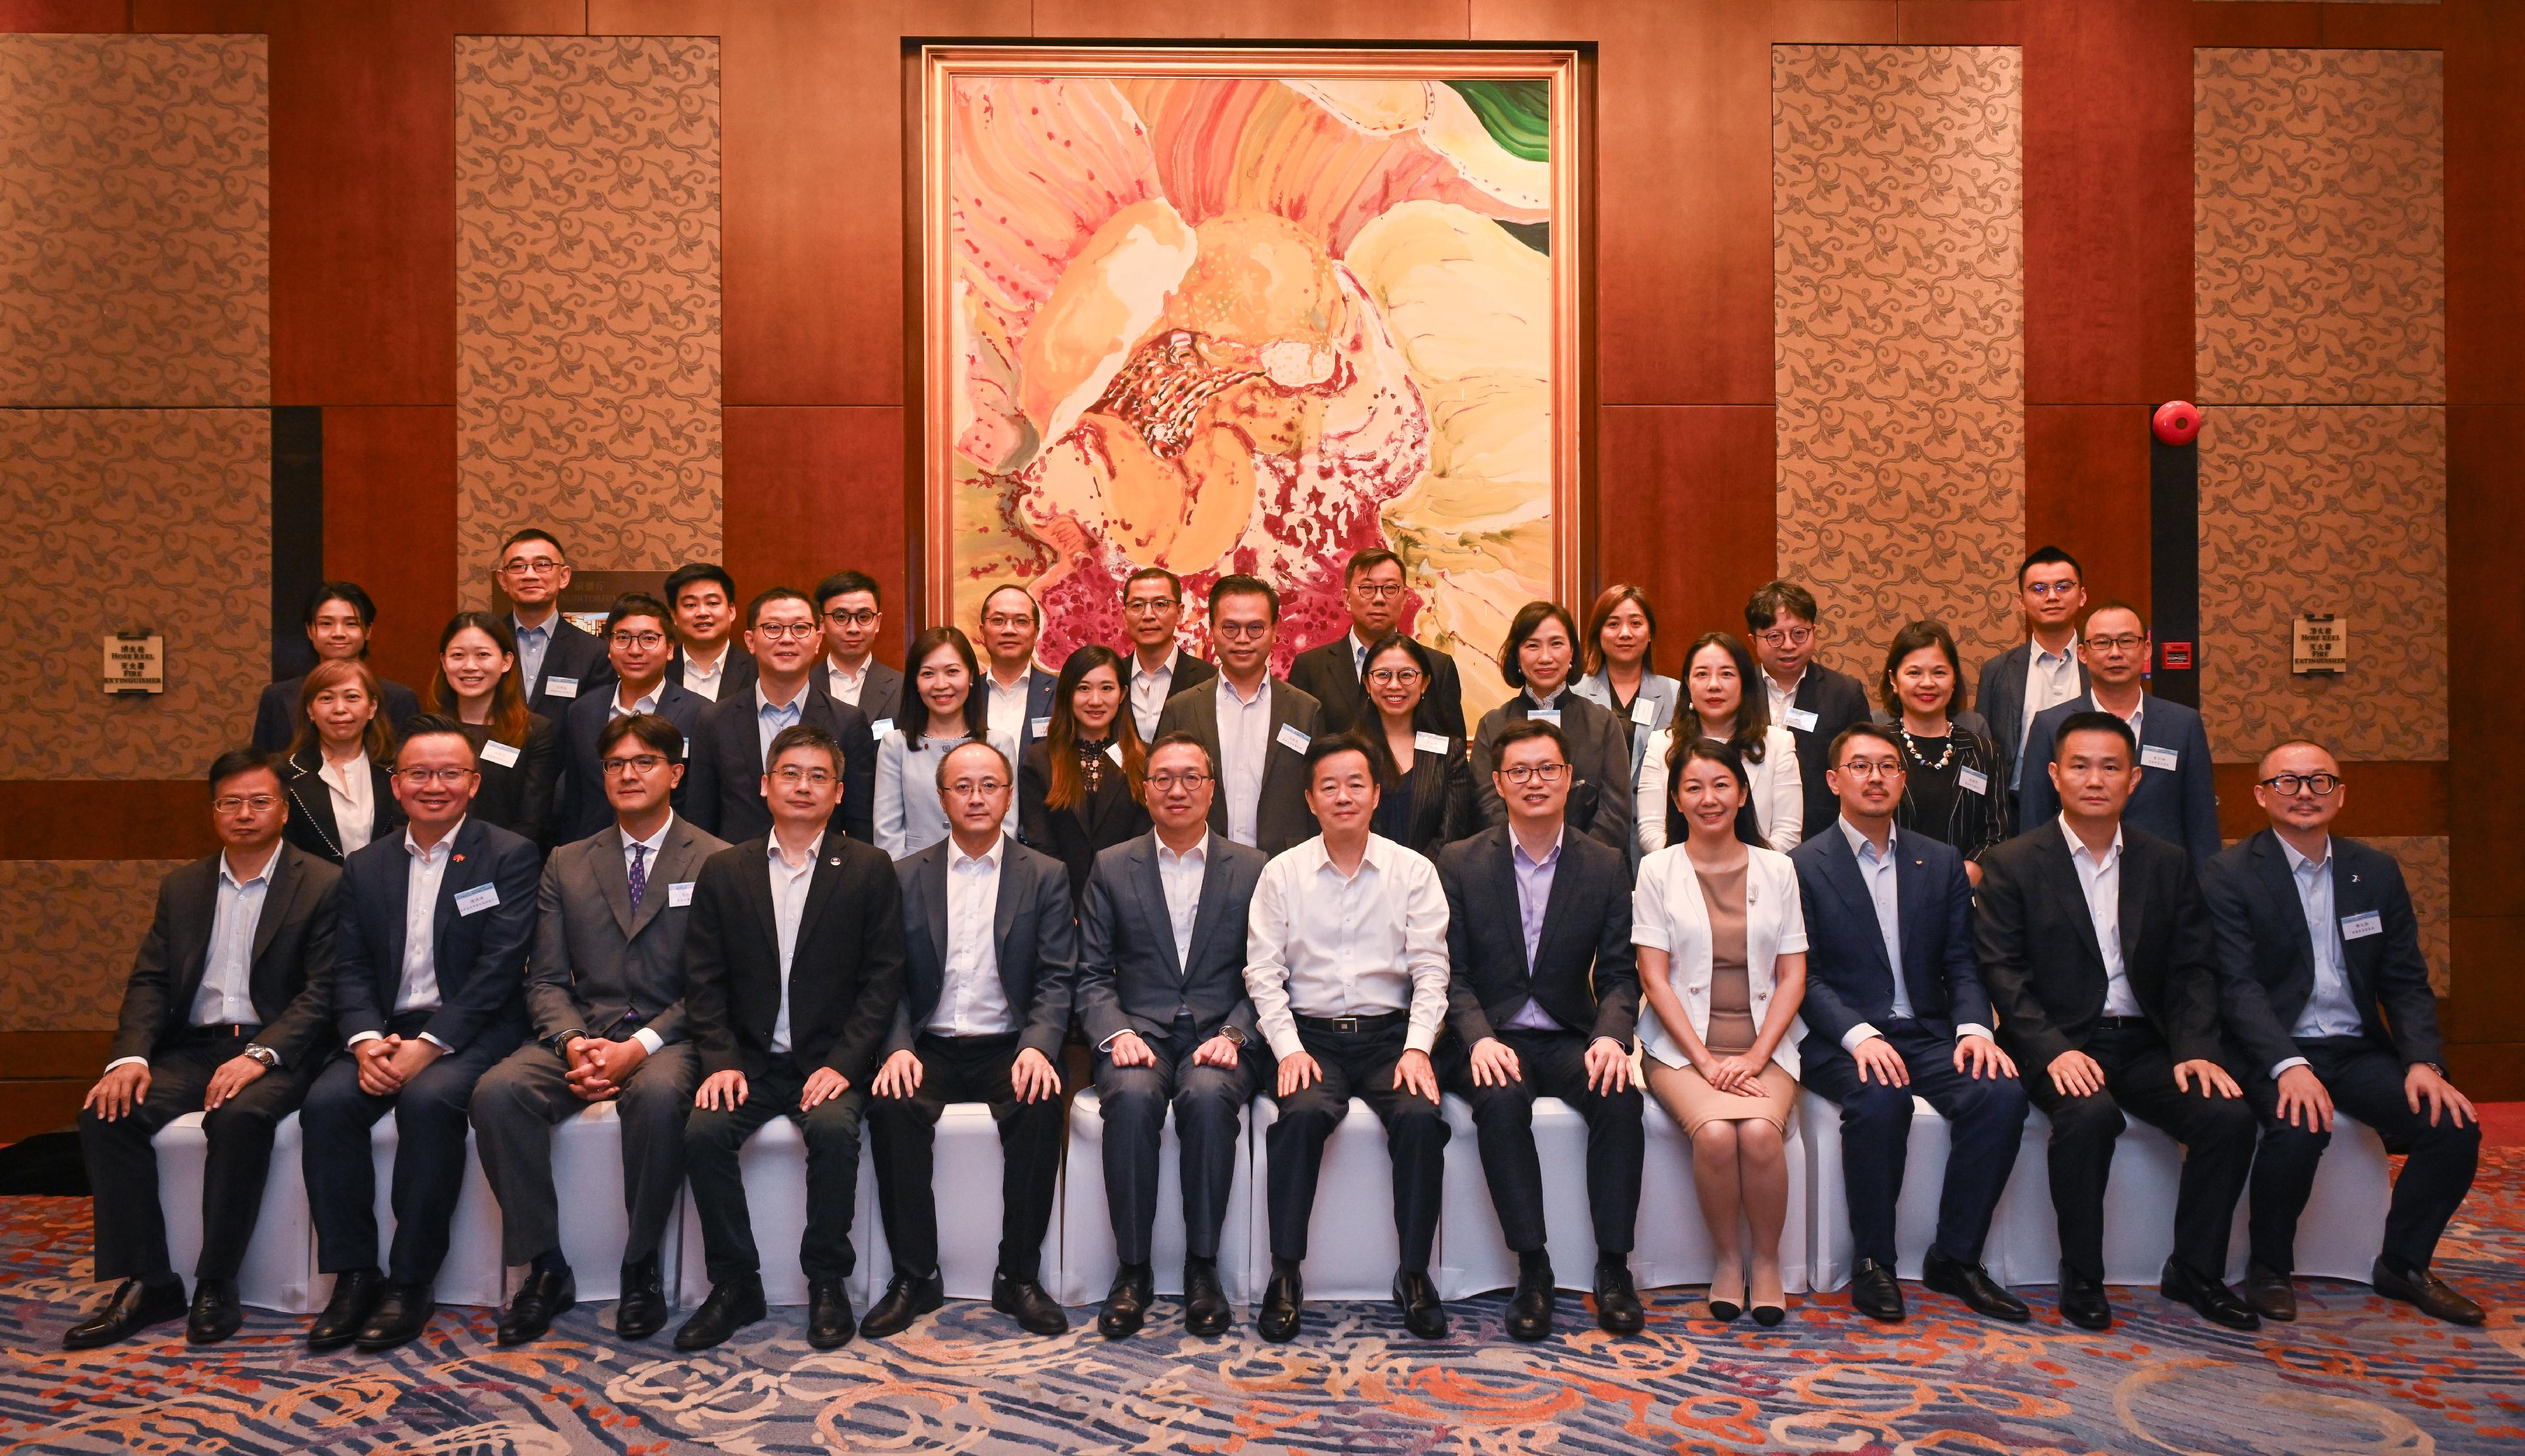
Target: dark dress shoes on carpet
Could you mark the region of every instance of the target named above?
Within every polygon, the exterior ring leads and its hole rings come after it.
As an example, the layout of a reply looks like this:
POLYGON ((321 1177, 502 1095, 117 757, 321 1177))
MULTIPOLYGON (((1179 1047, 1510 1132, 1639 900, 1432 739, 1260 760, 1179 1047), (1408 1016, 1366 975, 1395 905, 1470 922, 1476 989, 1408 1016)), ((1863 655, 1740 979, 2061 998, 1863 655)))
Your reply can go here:
POLYGON ((2015 1323, 2028 1322, 2032 1316, 2027 1304, 1993 1278, 1983 1266, 1952 1257, 1934 1246, 1925 1255, 1922 1277, 1924 1287, 1956 1299, 1985 1317, 2015 1323))
POLYGON ((149 1285, 135 1279, 124 1280, 96 1311, 73 1326, 64 1335, 64 1350, 86 1350, 122 1341, 141 1329, 185 1316, 187 1307, 181 1280, 172 1278, 163 1284, 149 1285))
POLYGON ((1599 1326, 1608 1333, 1624 1336, 1637 1335, 1644 1329, 1645 1315, 1625 1259, 1600 1260, 1596 1270, 1595 1294, 1599 1326))
POLYGON ((384 1282, 375 1307, 361 1327, 354 1344, 364 1353, 378 1353, 397 1348, 421 1335, 435 1313, 434 1292, 429 1283, 384 1282))
POLYGON ((1525 1341, 1538 1341, 1549 1337, 1552 1333, 1557 1286, 1554 1274, 1547 1261, 1540 1268, 1521 1271, 1509 1304, 1505 1319, 1506 1332, 1513 1338, 1525 1341))
POLYGON ((499 1346, 511 1346, 530 1342, 545 1335, 554 1320, 575 1306, 576 1296, 573 1274, 566 1267, 532 1270, 526 1276, 498 1324, 494 1339, 499 1346))
POLYGON ((371 1268, 338 1273, 328 1302, 310 1327, 305 1340, 308 1350, 322 1352, 345 1347, 353 1343, 382 1295, 384 1281, 377 1270, 371 1268))
POLYGON ((843 1282, 839 1280, 816 1280, 809 1284, 808 1342, 816 1349, 836 1349, 850 1342, 857 1329, 853 1311, 843 1282))
POLYGON ((1900 1322, 1906 1318, 1905 1299, 1894 1270, 1875 1259, 1863 1257, 1857 1260, 1851 1277, 1850 1297, 1852 1307, 1859 1313, 1882 1322, 1900 1322))
POLYGON ((1396 1303, 1404 1315, 1407 1330, 1415 1337, 1424 1340, 1445 1339, 1449 1333, 1449 1321, 1430 1277, 1425 1271, 1407 1271, 1397 1274, 1392 1292, 1396 1303))
POLYGON ((1143 1327, 1148 1307, 1153 1300, 1153 1272, 1148 1265, 1125 1265, 1119 1270, 1097 1319, 1097 1330, 1110 1340, 1129 1337, 1143 1327))
POLYGON ((622 1339, 636 1341, 652 1336, 666 1326, 668 1315, 660 1262, 654 1257, 636 1265, 623 1266, 620 1275, 620 1290, 616 1309, 616 1334, 622 1339))
POLYGON ((2291 1276, 2275 1272, 2259 1264, 2253 1264, 2248 1267, 2246 1283, 2246 1300, 2259 1317, 2278 1322, 2293 1322, 2297 1319, 2298 1308, 2291 1276))
POLYGON ((676 1333, 672 1340, 676 1349, 690 1351, 714 1347, 731 1337, 737 1330, 767 1318, 767 1308, 759 1276, 714 1285, 707 1297, 676 1333))
POLYGON ((1300 1328, 1303 1303, 1302 1281, 1297 1273, 1274 1270, 1267 1283, 1257 1318, 1258 1333, 1268 1341, 1282 1344, 1294 1338, 1300 1328))
POLYGON ((2064 1267, 2061 1271, 2059 1286, 2059 1308, 2061 1316, 2067 1323, 2092 1331, 2104 1331, 2111 1326, 2113 1319, 2111 1306, 2103 1282, 2076 1275, 2064 1267))
POLYGON ((2389 1299, 2409 1304, 2438 1320, 2464 1326, 2484 1325, 2487 1315, 2477 1303, 2448 1286, 2425 1267, 2402 1272, 2390 1268, 2381 1257, 2371 1269, 2371 1284, 2377 1293, 2389 1299))
POLYGON ((860 1332, 870 1338, 889 1337, 907 1329, 920 1315, 939 1309, 944 1303, 943 1277, 934 1271, 925 1277, 917 1278, 899 1273, 894 1276, 883 1292, 861 1321, 860 1332))
POLYGON ((235 1335, 242 1323, 241 1301, 234 1279, 201 1279, 197 1283, 186 1323, 186 1339, 189 1344, 204 1345, 223 1342, 235 1335))
POLYGON ((1068 1327, 1065 1311, 1048 1293, 1037 1279, 1017 1279, 1000 1271, 994 1271, 991 1303, 995 1311, 1013 1316, 1023 1329, 1038 1335, 1057 1336, 1067 1333, 1068 1327))
POLYGON ((2202 1276, 2170 1258, 2160 1273, 2160 1291, 2163 1296, 2191 1306, 2204 1319, 2223 1328, 2239 1331, 2252 1331, 2259 1328, 2260 1320, 2252 1307, 2221 1280, 2202 1276))
POLYGON ((1232 1308, 1223 1291, 1214 1259, 1188 1258, 1185 1267, 1185 1317, 1188 1334, 1208 1337, 1224 1334, 1232 1321, 1232 1308))

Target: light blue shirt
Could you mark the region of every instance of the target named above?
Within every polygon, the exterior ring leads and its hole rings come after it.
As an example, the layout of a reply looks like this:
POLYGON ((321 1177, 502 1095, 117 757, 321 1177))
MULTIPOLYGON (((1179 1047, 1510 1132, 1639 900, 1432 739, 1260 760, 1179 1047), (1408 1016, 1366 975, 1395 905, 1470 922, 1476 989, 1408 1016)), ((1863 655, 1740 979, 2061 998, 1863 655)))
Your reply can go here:
MULTIPOLYGON (((1511 831, 1511 866, 1516 887, 1526 964, 1531 977, 1557 870, 1562 850, 1562 838, 1557 835, 1552 848, 1539 861, 1531 857, 1511 831)), ((1521 1008, 1502 1023, 1506 1028, 1551 1032, 1566 1030, 1530 996, 1521 1008)))
POLYGON ((799 724, 808 689, 802 688, 796 698, 784 705, 770 704, 758 679, 757 693, 758 710, 758 731, 760 752, 767 773, 770 767, 769 745, 781 730, 799 724))
POLYGON ((190 1026, 257 1025, 250 990, 253 940, 269 887, 271 873, 279 856, 276 849, 259 872, 240 883, 224 853, 221 859, 213 934, 206 958, 205 973, 189 1012, 190 1026))
MULTIPOLYGON (((2308 859, 2284 840, 2279 842, 2292 875, 2312 946, 2313 990, 2290 1032, 2294 1040, 2356 1037, 2364 1031, 2347 973, 2345 947, 2335 911, 2333 860, 2327 836, 2322 859, 2308 859)), ((2304 1057, 2291 1057, 2272 1066, 2273 1079, 2289 1067, 2307 1064, 2304 1057)))
MULTIPOLYGON (((1917 1018, 1905 973, 1901 945, 1899 894, 1899 832, 1889 828, 1885 851, 1880 855, 1867 836, 1843 816, 1835 820, 1851 846, 1862 882, 1868 889, 1888 965, 1894 973, 1890 1020, 1903 1021, 1917 1018)), ((1845 1049, 1854 1049, 1862 1042, 1882 1034, 1872 1024, 1862 1021, 1854 1025, 1841 1041, 1845 1049)), ((1989 1029, 1978 1024, 1958 1023, 1956 1036, 1993 1037, 1989 1029)))
POLYGON ((519 665, 526 691, 531 696, 539 684, 543 662, 552 639, 552 627, 559 617, 557 612, 540 626, 526 627, 513 615, 512 624, 518 646, 519 665))

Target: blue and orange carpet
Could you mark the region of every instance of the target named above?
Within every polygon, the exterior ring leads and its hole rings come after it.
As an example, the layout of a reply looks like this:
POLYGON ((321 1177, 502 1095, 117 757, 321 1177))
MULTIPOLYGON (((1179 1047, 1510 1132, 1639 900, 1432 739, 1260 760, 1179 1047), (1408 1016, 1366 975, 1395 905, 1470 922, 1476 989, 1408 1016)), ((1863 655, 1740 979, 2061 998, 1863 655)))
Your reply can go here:
POLYGON ((1618 1341, 1599 1334, 1581 1301, 1564 1297, 1556 1340, 1522 1347, 1500 1335, 1501 1296, 1456 1304, 1453 1340, 1411 1340, 1389 1305, 1314 1305, 1298 1343, 1273 1347, 1241 1327, 1217 1341, 1183 1337, 1176 1304, 1162 1301, 1154 1330, 1124 1343, 1097 1338, 1085 1311, 1066 1339, 1038 1340, 981 1304, 954 1303, 899 1338, 817 1353, 804 1344, 799 1311, 782 1311, 703 1358, 678 1357, 664 1335, 627 1347, 604 1329, 610 1305, 576 1310, 541 1344, 498 1350, 490 1311, 443 1311, 425 1339, 387 1358, 305 1353, 300 1320, 253 1312, 235 1341, 196 1354, 172 1324, 124 1348, 65 1354, 58 1338, 89 1298, 87 1211, 82 1199, 0 1199, 0 1452, 473 1453, 484 1455, 923 1452, 1441 1453, 1844 1452, 1866 1456, 2124 1452, 2319 1456, 2525 1452, 2525 1148, 2488 1150, 2479 1188, 2441 1254, 2440 1270, 2493 1310, 2487 1330, 2445 1327, 2343 1283, 2302 1285, 2302 1319, 2248 1335, 2216 1331, 2147 1289, 2116 1290, 2119 1326, 2101 1337, 2061 1325, 2042 1290, 2031 1327, 1992 1325, 1911 1286, 1912 1320, 1890 1328, 1855 1317, 1839 1296, 1800 1301, 1777 1331, 1714 1324, 1690 1290, 1652 1295, 1646 1335, 1618 1341))

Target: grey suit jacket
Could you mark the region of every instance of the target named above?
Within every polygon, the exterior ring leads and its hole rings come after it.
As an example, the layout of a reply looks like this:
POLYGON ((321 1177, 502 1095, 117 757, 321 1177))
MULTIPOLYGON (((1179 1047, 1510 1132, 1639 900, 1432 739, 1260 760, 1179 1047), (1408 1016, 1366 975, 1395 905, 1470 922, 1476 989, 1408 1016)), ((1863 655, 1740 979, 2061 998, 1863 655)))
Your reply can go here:
MULTIPOLYGON (((875 725, 884 722, 899 722, 903 717, 904 673, 871 656, 866 671, 857 705, 870 721, 872 735, 882 739, 884 730, 875 725)), ((818 684, 830 693, 834 684, 828 660, 819 669, 823 680, 818 684)))
MULTIPOLYGON (((1617 715, 1629 724, 1631 785, 1635 792, 1651 735, 1669 726, 1682 697, 1682 685, 1676 678, 1646 671, 1630 710, 1637 713, 1640 704, 1649 704, 1653 717, 1644 724, 1626 714, 1617 715)), ((1612 692, 1601 671, 1573 681, 1571 692, 1613 712, 1612 692)))
MULTIPOLYGON (((1311 738, 1319 730, 1320 705, 1311 695, 1275 678, 1270 681, 1270 724, 1257 812, 1257 847, 1267 855, 1282 852, 1319 832, 1305 800, 1304 753, 1279 741, 1283 728, 1292 727, 1311 738)), ((1201 741, 1217 768, 1220 754, 1216 698, 1217 678, 1170 697, 1161 716, 1158 733, 1188 732, 1201 741)), ((1226 797, 1223 782, 1214 796, 1210 826, 1223 839, 1228 829, 1226 797)))
POLYGON ((645 892, 637 911, 630 904, 623 843, 619 823, 556 849, 546 861, 538 889, 538 927, 525 994, 535 1039, 547 1042, 571 1031, 602 1040, 623 1040, 645 1026, 669 1044, 685 1038, 683 948, 692 890, 704 861, 728 846, 677 814, 645 877, 645 892))
POLYGON ((1261 1042, 1244 978, 1249 901, 1268 855, 1214 835, 1210 836, 1188 960, 1179 959, 1158 862, 1156 835, 1152 831, 1102 850, 1091 873, 1081 907, 1076 1010, 1089 1043, 1099 1048, 1127 1029, 1148 1037, 1170 1037, 1179 1011, 1189 1013, 1204 1041, 1223 1026, 1234 1026, 1250 1045, 1261 1042))

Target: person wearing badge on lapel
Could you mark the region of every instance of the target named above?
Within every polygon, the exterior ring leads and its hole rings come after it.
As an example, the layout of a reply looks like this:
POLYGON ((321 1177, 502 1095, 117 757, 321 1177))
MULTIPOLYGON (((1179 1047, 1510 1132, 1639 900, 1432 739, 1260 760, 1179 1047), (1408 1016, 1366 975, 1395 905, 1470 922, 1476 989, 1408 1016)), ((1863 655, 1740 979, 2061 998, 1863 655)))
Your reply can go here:
MULTIPOLYGON (((609 612, 604 635, 616 680, 603 691, 585 694, 569 706, 564 722, 564 763, 557 842, 571 843, 604 831, 617 817, 601 764, 601 736, 609 723, 628 715, 650 712, 668 719, 686 743, 696 734, 709 702, 666 679, 672 643, 669 608, 653 597, 634 592, 618 598, 609 612)), ((684 809, 694 792, 716 795, 716 786, 707 783, 688 790, 679 771, 673 797, 675 807, 684 809)))
POLYGON ((1006 753, 1014 744, 991 739, 979 687, 981 676, 973 649, 960 628, 944 625, 927 628, 915 639, 908 660, 913 664, 907 716, 876 744, 874 844, 897 862, 947 838, 950 823, 937 792, 937 771, 946 754, 965 743, 991 741, 1006 753))
POLYGON ((1756 590, 1745 611, 1751 643, 1761 664, 1759 678, 1770 722, 1789 729, 1799 762, 1803 824, 1828 825, 1839 808, 1825 782, 1829 746, 1844 728, 1870 717, 1866 692, 1857 679, 1820 663, 1814 655, 1819 644, 1819 611, 1813 595, 1798 583, 1777 579, 1756 590))
MULTIPOLYGON (((1585 675, 1574 684, 1576 694, 1606 708, 1621 726, 1630 756, 1630 792, 1635 798, 1646 763, 1652 735, 1668 727, 1684 699, 1681 681, 1656 672, 1652 664, 1657 618, 1642 588, 1618 583, 1601 593, 1588 615, 1583 657, 1585 675)), ((1640 851, 1636 839, 1627 850, 1635 870, 1640 851)))
POLYGON ((514 609, 507 621, 528 709, 558 722, 576 699, 610 680, 613 672, 602 641, 572 623, 560 609, 560 600, 571 580, 571 570, 557 538, 542 529, 530 527, 518 531, 502 546, 496 574, 499 586, 514 609))
POLYGON ((529 841, 470 815, 478 781, 471 739, 456 719, 426 712, 415 720, 397 752, 394 792, 407 816, 405 831, 352 854, 344 867, 332 984, 335 1019, 347 1046, 318 1077, 302 1109, 303 1156, 321 1272, 336 1276, 329 1300, 306 1335, 309 1349, 387 1350, 419 1336, 435 1311, 432 1284, 444 1255, 467 1163, 468 1109, 478 1080, 527 1037, 522 972, 535 923, 539 855, 529 841), (398 1135, 390 1197, 396 1228, 383 1275, 380 1271, 370 1129, 391 1111, 398 1135))
POLYGON ((1727 744, 1746 775, 1750 792, 1740 806, 1740 839, 1786 853, 1804 838, 1805 797, 1801 763, 1790 729, 1770 720, 1767 695, 1749 691, 1756 672, 1754 655, 1743 642, 1729 634, 1713 632, 1697 639, 1687 651, 1685 661, 1687 704, 1675 723, 1651 735, 1637 796, 1637 838, 1643 856, 1679 841, 1686 829, 1681 811, 1671 802, 1669 788, 1685 748, 1696 738, 1727 744))
POLYGON ((1192 734, 1217 765, 1218 778, 1211 821, 1213 831, 1232 841, 1276 854, 1313 835, 1316 824, 1307 802, 1305 756, 1319 727, 1319 704, 1312 696, 1271 675, 1269 667, 1278 626, 1279 599, 1275 588, 1251 575, 1228 575, 1213 583, 1208 605, 1210 632, 1219 670, 1214 681, 1175 693, 1160 717, 1159 737, 1177 732, 1192 734))
POLYGON ((276 765, 290 808, 283 825, 286 842, 338 867, 350 853, 402 827, 401 811, 392 795, 393 736, 379 714, 375 677, 364 660, 322 661, 302 682, 301 727, 287 756, 276 765))
POLYGON ((875 657, 873 650, 882 630, 881 587, 873 578, 857 570, 843 570, 821 580, 814 593, 822 628, 825 656, 821 667, 823 687, 835 701, 856 706, 870 719, 872 734, 880 740, 904 711, 905 675, 875 657))
POLYGON ((1049 728, 1056 677, 1033 662, 1042 625, 1041 606, 1024 588, 1012 584, 997 587, 985 596, 980 610, 981 647, 987 658, 987 670, 975 689, 984 702, 990 740, 1015 758, 1043 737, 1049 728))
POLYGON ((1082 898, 1097 855, 1104 849, 1145 836, 1151 823, 1143 801, 1147 754, 1125 709, 1122 685, 1123 657, 1110 648, 1092 644, 1073 651, 1059 675, 1048 736, 1025 751, 1018 769, 1018 842, 1061 860, 1065 866, 1073 898, 1082 898))
POLYGON ((477 820, 512 832, 542 849, 555 815, 562 761, 559 725, 551 718, 530 709, 508 622, 489 613, 469 611, 454 615, 441 635, 439 669, 424 695, 427 712, 451 717, 473 750, 476 772, 469 814, 477 820))
POLYGON ((1183 616, 1183 590, 1180 578, 1163 567, 1145 566, 1133 571, 1123 583, 1122 611, 1131 649, 1128 686, 1134 725, 1143 742, 1155 742, 1165 703, 1174 694, 1200 686, 1215 677, 1215 667, 1183 650, 1177 639, 1183 616))
MULTIPOLYGON (((1341 637, 1296 655, 1287 680, 1319 702, 1319 733, 1336 734, 1370 723, 1371 702, 1364 684, 1364 656, 1382 638, 1399 632, 1408 603, 1405 564, 1396 553, 1380 548, 1355 552, 1345 564, 1343 602, 1350 618, 1350 630, 1341 637)), ((1422 643, 1426 678, 1416 728, 1440 736, 1462 739, 1466 734, 1461 676, 1451 655, 1422 643)))
POLYGON ((1525 719, 1550 723, 1560 730, 1572 772, 1565 814, 1570 827, 1627 853, 1633 831, 1629 750, 1620 725, 1608 710, 1571 690, 1569 679, 1576 660, 1577 630, 1568 612, 1556 604, 1538 601, 1521 607, 1511 621, 1499 656, 1503 675, 1510 688, 1522 690, 1508 703, 1485 713, 1469 747, 1470 766, 1483 822, 1494 828, 1508 823, 1508 810, 1495 785, 1496 744, 1509 725, 1525 719))
POLYGON ((2149 633, 2136 608, 2110 602, 2089 613, 2078 650, 2092 684, 2088 692, 2044 711, 2034 719, 2020 798, 2023 824, 2037 827, 2061 813, 2061 797, 2049 775, 2060 724, 2075 714, 2103 710, 2126 722, 2137 741, 2139 776, 2122 817, 2128 824, 2184 849, 2199 867, 2221 851, 2210 745, 2199 710, 2146 692, 2143 685, 2152 651, 2149 633))
POLYGON ((747 645, 755 659, 755 680, 746 691, 723 696, 704 716, 698 740, 689 753, 697 790, 704 780, 717 783, 716 804, 700 792, 687 792, 691 816, 709 831, 734 844, 768 835, 773 816, 764 794, 770 742, 788 726, 811 726, 834 740, 844 755, 842 786, 836 798, 832 830, 864 843, 872 843, 876 747, 867 716, 855 706, 835 701, 815 682, 822 638, 813 602, 795 589, 775 585, 757 595, 746 607, 747 645))
POLYGON ((1365 657, 1365 683, 1369 709, 1359 730, 1368 744, 1380 751, 1376 764, 1380 792, 1374 831, 1381 836, 1433 859, 1441 848, 1475 833, 1482 827, 1472 782, 1468 748, 1462 739, 1421 728, 1419 709, 1429 678, 1425 646, 1399 634, 1388 634, 1371 647, 1365 657))

